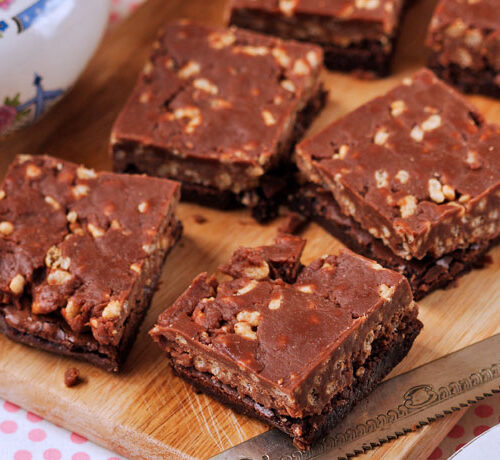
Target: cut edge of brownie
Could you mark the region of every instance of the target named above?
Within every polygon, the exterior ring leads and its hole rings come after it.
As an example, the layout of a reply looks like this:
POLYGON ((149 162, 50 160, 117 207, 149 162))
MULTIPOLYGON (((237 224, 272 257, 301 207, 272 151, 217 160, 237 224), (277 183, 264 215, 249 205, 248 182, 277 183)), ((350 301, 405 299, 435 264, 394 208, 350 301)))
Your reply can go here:
MULTIPOLYGON (((142 297, 136 301, 136 306, 131 312, 125 323, 122 338, 117 348, 109 347, 109 354, 97 351, 91 351, 81 346, 65 346, 61 343, 24 332, 9 325, 5 317, 4 311, 0 308, 0 332, 10 339, 19 343, 33 347, 40 350, 51 352, 91 363, 109 372, 118 372, 125 361, 137 335, 139 329, 145 317, 156 289, 162 271, 158 268, 154 275, 150 286, 145 286, 142 292, 142 297)), ((175 244, 181 238, 183 228, 180 221, 174 220, 173 225, 165 227, 170 230, 173 237, 173 243, 158 260, 156 265, 160 267, 175 244)), ((42 315, 35 315, 30 312, 27 314, 32 321, 34 316, 41 326, 45 324, 54 325, 53 317, 50 322, 44 321, 42 315)), ((64 319, 59 317, 57 323, 64 325, 64 319)), ((89 334, 90 341, 95 342, 94 338, 89 334)), ((60 331, 64 328, 59 325, 60 331)))
POLYGON ((289 207, 322 226, 325 230, 353 251, 378 262, 385 267, 397 271, 406 277, 410 284, 415 300, 419 300, 434 291, 448 286, 460 277, 474 269, 483 268, 487 262, 486 254, 491 248, 499 243, 499 239, 483 242, 462 250, 457 250, 442 256, 437 259, 433 259, 428 256, 422 260, 413 259, 409 261, 398 256, 367 232, 355 221, 350 217, 342 214, 338 205, 330 193, 318 186, 309 184, 297 190, 289 196, 288 203, 289 207))
POLYGON ((434 53, 429 57, 428 66, 438 77, 457 88, 462 92, 473 94, 481 94, 495 98, 500 98, 500 84, 496 83, 495 79, 498 78, 498 73, 488 66, 478 71, 474 71, 471 69, 464 68, 455 63, 451 63, 446 66, 442 65, 439 61, 439 56, 434 53))
POLYGON ((403 0, 403 4, 397 20, 397 24, 392 34, 386 37, 390 46, 389 52, 385 51, 381 40, 370 39, 366 39, 348 46, 342 46, 315 40, 311 37, 305 38, 286 36, 281 35, 274 30, 266 29, 265 30, 250 26, 247 22, 238 17, 238 11, 233 10, 229 4, 226 15, 228 24, 262 33, 278 36, 284 39, 291 39, 315 44, 321 47, 324 52, 324 61, 325 67, 332 71, 349 72, 353 73, 362 78, 382 78, 388 76, 391 72, 392 62, 397 44, 402 21, 407 10, 414 0, 403 0))
POLYGON ((397 41, 397 33, 388 40, 391 44, 391 51, 388 53, 384 51, 382 42, 374 40, 364 40, 360 43, 356 45, 352 45, 347 48, 332 44, 318 44, 324 49, 324 57, 325 66, 330 70, 353 73, 360 77, 376 77, 380 78, 388 76, 391 72, 392 60, 395 52, 395 48, 397 41))
POLYGON ((324 435, 344 418, 360 400, 367 396, 383 379, 408 353, 414 341, 422 328, 422 324, 417 318, 410 318, 405 328, 400 330, 401 334, 397 336, 397 340, 387 341, 383 336, 373 342, 372 352, 363 364, 364 372, 361 377, 356 378, 353 384, 335 396, 322 414, 301 419, 277 414, 274 410, 264 407, 247 396, 242 396, 233 388, 214 379, 211 374, 201 372, 193 367, 186 368, 172 363, 174 372, 200 390, 207 393, 219 401, 229 406, 242 414, 254 417, 284 432, 293 438, 295 444, 298 448, 308 450, 313 442, 324 435))

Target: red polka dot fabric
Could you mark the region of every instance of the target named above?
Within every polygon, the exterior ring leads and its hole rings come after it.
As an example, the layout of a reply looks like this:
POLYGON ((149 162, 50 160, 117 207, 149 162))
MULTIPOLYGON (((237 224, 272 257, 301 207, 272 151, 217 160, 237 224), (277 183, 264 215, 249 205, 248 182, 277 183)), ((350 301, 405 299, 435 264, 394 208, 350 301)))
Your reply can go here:
POLYGON ((499 423, 500 423, 500 396, 496 395, 485 399, 470 407, 460 421, 448 434, 439 447, 436 448, 428 458, 428 460, 445 460, 473 439, 499 423))
POLYGON ((111 9, 109 17, 109 23, 114 24, 120 21, 124 17, 136 10, 145 0, 111 0, 111 9))
POLYGON ((119 456, 90 442, 84 437, 76 433, 71 433, 46 421, 35 413, 25 411, 15 404, 0 399, 0 459, 5 460, 122 460, 119 456))

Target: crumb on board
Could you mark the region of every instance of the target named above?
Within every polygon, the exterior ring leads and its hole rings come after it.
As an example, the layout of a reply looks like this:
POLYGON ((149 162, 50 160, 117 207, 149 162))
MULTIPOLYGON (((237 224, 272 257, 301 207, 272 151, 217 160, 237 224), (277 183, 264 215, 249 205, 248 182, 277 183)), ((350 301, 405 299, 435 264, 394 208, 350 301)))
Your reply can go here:
POLYGON ((80 373, 78 368, 72 367, 73 368, 69 368, 65 371, 64 378, 64 382, 67 387, 72 387, 77 385, 81 382, 80 373))
POLYGON ((285 233, 294 234, 306 223, 307 219, 301 215, 295 212, 287 211, 284 215, 284 219, 278 228, 278 232, 285 233))
POLYGON ((208 221, 206 217, 200 214, 194 214, 193 217, 194 221, 199 224, 203 224, 207 222, 208 221))
POLYGON ((494 263, 493 257, 489 254, 486 254, 483 256, 482 263, 485 266, 490 265, 494 263))

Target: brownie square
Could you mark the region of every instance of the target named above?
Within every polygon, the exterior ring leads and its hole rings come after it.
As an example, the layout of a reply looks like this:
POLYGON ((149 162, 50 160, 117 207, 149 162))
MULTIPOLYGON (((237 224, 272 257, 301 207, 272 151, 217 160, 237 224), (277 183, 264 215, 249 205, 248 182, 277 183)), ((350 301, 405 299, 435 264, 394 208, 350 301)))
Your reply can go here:
POLYGON ((332 70, 355 71, 366 76, 384 76, 390 73, 390 66, 398 30, 407 0, 232 0, 230 4, 229 20, 231 24, 290 39, 296 39, 315 43, 323 47, 326 66, 332 70))
POLYGON ((218 29, 183 22, 166 25, 154 46, 154 50, 129 100, 115 123, 112 134, 111 147, 115 171, 136 172, 176 179, 182 182, 183 198, 223 208, 243 204, 254 209, 257 218, 263 221, 275 215, 274 202, 288 182, 282 177, 292 148, 324 103, 325 95, 317 78, 322 68, 322 53, 319 47, 274 38, 234 28, 218 29))
POLYGON ((482 116, 459 94, 440 81, 429 70, 422 70, 388 93, 371 101, 332 124, 323 131, 297 146, 296 157, 299 168, 308 181, 320 185, 332 193, 343 214, 349 216, 374 237, 379 239, 396 255, 407 260, 416 259, 420 260, 427 256, 438 258, 453 251, 496 238, 500 232, 499 220, 500 192, 500 129, 496 126, 485 123, 482 116))
POLYGON ((500 8, 497 0, 477 0, 473 1, 457 0, 441 0, 435 9, 428 32, 427 45, 431 50, 429 65, 441 78, 465 92, 480 93, 495 97, 500 97, 500 8))
MULTIPOLYGON (((300 266, 293 279, 274 278, 267 255, 268 249, 239 249, 236 270, 223 269, 233 277, 223 282, 206 273, 200 274, 172 306, 163 313, 150 333, 167 355, 176 373, 204 391, 244 413, 254 416, 292 436, 298 448, 307 448, 328 429, 340 421, 356 402, 369 393, 386 374, 406 355, 422 326, 417 317, 418 311, 407 280, 402 276, 349 251, 345 251, 336 256, 324 256, 305 267, 300 266), (248 255, 248 265, 242 269, 244 254, 248 255)), ((280 251, 282 259, 289 241, 290 263, 298 258, 303 245, 298 237, 289 235, 279 238, 280 251)))
POLYGON ((0 189, 0 331, 12 339, 43 349, 86 360, 109 371, 117 371, 132 344, 153 295, 164 259, 180 235, 182 226, 174 215, 181 191, 179 184, 168 180, 95 171, 72 163, 46 156, 19 156, 12 164, 0 189))

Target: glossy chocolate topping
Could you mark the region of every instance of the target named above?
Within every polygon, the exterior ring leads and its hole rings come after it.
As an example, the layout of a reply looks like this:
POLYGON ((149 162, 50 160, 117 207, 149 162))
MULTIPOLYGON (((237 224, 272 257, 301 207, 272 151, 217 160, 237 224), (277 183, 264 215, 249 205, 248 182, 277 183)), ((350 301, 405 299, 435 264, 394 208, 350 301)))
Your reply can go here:
MULTIPOLYGON (((497 0, 441 0, 436 8, 431 23, 427 40, 427 44, 435 53, 440 64, 444 66, 453 64, 476 71, 489 70, 500 72, 500 8, 497 0)), ((497 83, 500 87, 500 78, 497 83)))

